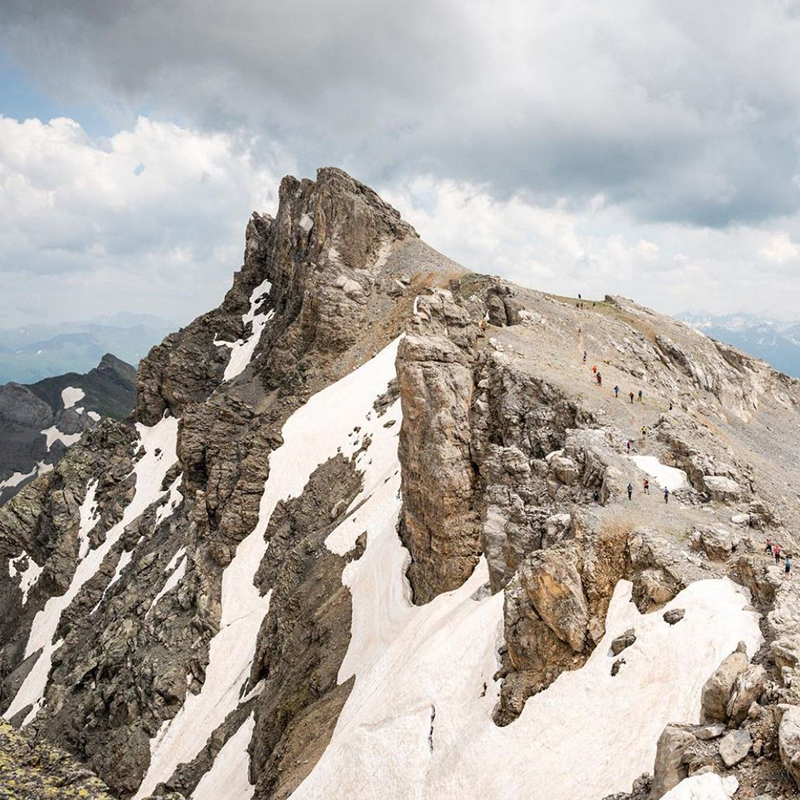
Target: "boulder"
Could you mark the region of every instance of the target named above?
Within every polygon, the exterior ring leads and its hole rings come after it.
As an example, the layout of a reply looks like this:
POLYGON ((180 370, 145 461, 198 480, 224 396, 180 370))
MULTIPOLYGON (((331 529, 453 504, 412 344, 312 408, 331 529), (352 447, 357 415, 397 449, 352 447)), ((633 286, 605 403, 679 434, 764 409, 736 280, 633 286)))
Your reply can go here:
POLYGON ((649 798, 653 800, 657 800, 688 776, 687 757, 690 751, 697 741, 695 737, 686 729, 676 725, 667 725, 659 737, 654 768, 654 775, 649 798))
POLYGON ((671 625, 675 625, 684 618, 685 614, 685 609, 672 609, 667 611, 663 614, 663 618, 667 623, 671 625))
POLYGON ((551 460, 550 465, 553 473, 559 482, 568 486, 575 484, 580 479, 580 469, 574 460, 565 456, 560 456, 551 460))
POLYGON ((569 644, 573 651, 582 652, 585 646, 589 614, 588 604, 577 567, 574 553, 555 548, 544 551, 536 551, 524 561, 519 573, 521 582, 530 601, 543 621, 561 640, 569 644))
POLYGON ((780 723, 778 736, 780 757, 784 767, 800 788, 800 706, 791 706, 784 714, 780 723))
POLYGON ((735 652, 725 658, 703 687, 701 700, 702 718, 704 722, 718 721, 726 722, 728 718, 728 705, 737 676, 748 667, 749 663, 744 643, 741 641, 735 652))
POLYGON ((721 525, 705 525, 696 527, 692 535, 693 548, 704 551, 710 559, 722 561, 727 559, 738 547, 740 542, 740 536, 721 525))
POLYGON ((631 645, 636 642, 636 637, 635 630, 632 628, 627 630, 622 634, 613 639, 611 645, 611 653, 615 656, 631 645))
POLYGON ((560 542, 568 536, 571 527, 572 521, 571 515, 567 513, 560 513, 549 516, 545 521, 545 530, 542 542, 542 547, 550 547, 560 542))
POLYGON ((693 731, 694 735, 699 739, 705 741, 717 738, 723 735, 726 730, 726 726, 721 723, 715 723, 713 724, 705 725, 698 728, 693 731))
POLYGON ((742 489, 740 485, 728 477, 717 475, 703 475, 703 482, 706 492, 710 495, 712 499, 722 502, 736 501, 742 496, 742 489))
POLYGON ((751 664, 736 676, 727 708, 727 715, 732 724, 739 725, 744 721, 752 704, 758 701, 764 689, 766 677, 766 672, 763 666, 751 664))
POLYGON ((720 756, 727 767, 729 768, 737 764, 747 756, 751 748, 752 742, 752 738, 749 732, 742 730, 735 730, 728 733, 721 741, 719 747, 720 756))

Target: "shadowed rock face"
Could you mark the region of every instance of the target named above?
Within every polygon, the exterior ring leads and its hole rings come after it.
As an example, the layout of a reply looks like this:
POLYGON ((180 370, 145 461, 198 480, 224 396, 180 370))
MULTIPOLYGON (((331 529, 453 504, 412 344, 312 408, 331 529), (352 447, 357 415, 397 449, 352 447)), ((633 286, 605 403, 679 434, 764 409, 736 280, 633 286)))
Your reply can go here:
MULTIPOLYGON (((322 756, 355 684, 338 676, 351 640, 353 607, 347 575, 376 557, 362 531, 349 552, 334 554, 325 541, 341 523, 356 524, 372 442, 359 427, 348 434, 354 450, 321 456, 295 493, 277 499, 269 520, 260 518, 272 453, 283 444, 286 422, 311 396, 359 368, 399 337, 395 377, 381 397, 369 399, 374 428, 398 443, 400 497, 389 483, 414 604, 421 605, 462 586, 485 558, 488 581, 472 598, 503 592, 496 674, 482 696, 499 696, 493 719, 502 726, 518 718, 528 699, 599 653, 611 596, 620 580, 631 581, 631 597, 641 613, 655 612, 660 625, 686 626, 692 609, 662 619, 662 606, 695 580, 728 576, 747 586, 764 620, 765 647, 745 662, 713 704, 727 724, 765 743, 761 763, 746 755, 729 769, 755 797, 769 769, 778 769, 776 702, 800 703, 798 592, 762 554, 764 536, 795 546, 795 504, 785 488, 800 479, 796 465, 798 385, 757 362, 622 298, 609 298, 581 311, 570 301, 467 272, 431 249, 376 194, 338 169, 320 169, 316 181, 284 179, 276 217, 254 214, 247 227, 244 262, 222 304, 154 348, 138 369, 135 426, 106 420, 70 449, 53 471, 34 480, 0 511, 0 646, 0 708, 7 708, 38 662, 25 650, 33 620, 51 599, 65 597, 88 554, 105 545, 139 488, 134 467, 155 455, 144 449, 142 427, 178 420, 176 449, 159 465, 158 484, 60 615, 42 708, 18 710, 13 721, 65 748, 97 772, 117 798, 133 795, 148 771, 155 738, 212 683, 210 642, 231 620, 221 609, 223 577, 260 521, 264 539, 247 576, 262 602, 250 659, 231 679, 218 717, 185 758, 157 778, 168 789, 191 795, 229 744, 245 731, 250 781, 257 799, 290 797, 322 756), (398 398, 404 415, 379 421, 398 398), (666 504, 658 480, 675 480, 666 504), (593 363, 603 375, 602 387, 591 377, 593 363), (643 401, 626 399, 642 387, 643 401)), ((719 760, 719 744, 706 729, 683 726, 662 737, 656 778, 638 781, 633 797, 640 798, 719 760)), ((610 677, 624 675, 644 638, 628 627, 615 633, 607 662, 610 677)), ((20 422, 48 423, 47 398, 37 393, 20 422)), ((434 708, 429 741, 440 741, 434 708)), ((691 676, 700 688, 711 676, 691 676)), ((788 723, 785 752, 793 746, 788 723)))

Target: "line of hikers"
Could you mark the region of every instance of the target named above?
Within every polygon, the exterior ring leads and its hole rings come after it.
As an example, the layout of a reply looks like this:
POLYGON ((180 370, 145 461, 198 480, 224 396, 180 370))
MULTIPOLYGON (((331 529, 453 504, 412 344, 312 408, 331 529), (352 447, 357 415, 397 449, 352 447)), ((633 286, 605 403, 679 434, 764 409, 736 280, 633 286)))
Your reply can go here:
MULTIPOLYGON (((644 494, 650 495, 650 482, 648 477, 644 477, 642 483, 644 494)), ((633 485, 630 481, 627 486, 627 492, 629 501, 631 501, 634 489, 633 485)), ((668 487, 664 487, 663 492, 664 502, 667 503, 669 502, 670 491, 668 487)))
MULTIPOLYGON (((639 389, 636 395, 633 390, 629 391, 628 396, 631 404, 634 404, 634 398, 638 398, 639 403, 643 401, 643 390, 639 389)), ((602 375, 597 366, 593 364, 592 371, 598 386, 602 386, 602 375)), ((619 398, 620 388, 617 384, 613 388, 615 398, 619 398)), ((671 399, 669 402, 669 410, 672 411, 674 407, 674 403, 671 399)), ((583 362, 586 363, 587 359, 587 351, 584 350, 583 355, 583 362)))
POLYGON ((782 557, 784 560, 784 574, 789 575, 791 571, 791 555, 787 553, 785 555, 780 544, 776 543, 774 545, 768 537, 766 541, 765 552, 766 554, 774 557, 776 564, 780 564, 782 557))
MULTIPOLYGON (((598 385, 602 386, 602 375, 597 366, 598 365, 592 365, 592 372, 598 385)), ((634 404, 634 399, 637 395, 631 390, 629 393, 630 404, 634 404)), ((620 387, 616 384, 613 389, 616 398, 619 398, 620 387)), ((643 402, 643 390, 639 388, 638 393, 638 401, 643 402)), ((586 363, 587 359, 587 351, 584 351, 583 356, 583 362, 586 363)), ((670 410, 672 410, 673 406, 672 402, 670 402, 670 410)))

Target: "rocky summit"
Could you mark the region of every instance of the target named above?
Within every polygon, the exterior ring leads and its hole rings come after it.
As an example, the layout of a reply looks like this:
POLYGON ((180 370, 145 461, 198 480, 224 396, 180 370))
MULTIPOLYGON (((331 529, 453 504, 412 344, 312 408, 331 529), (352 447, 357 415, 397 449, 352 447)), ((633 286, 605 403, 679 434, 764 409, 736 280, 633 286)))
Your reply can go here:
POLYGON ((796 554, 800 384, 763 363, 620 296, 592 300, 558 297, 470 272, 433 250, 374 192, 338 169, 325 168, 312 180, 283 179, 276 217, 254 214, 247 226, 244 261, 221 305, 165 339, 139 365, 133 419, 102 421, 69 447, 54 469, 27 484, 0 509, 0 558, 7 562, 0 588, 0 709, 22 743, 3 756, 4 774, 33 782, 29 742, 58 749, 115 798, 182 797, 194 800, 385 798, 532 798, 536 800, 791 798, 800 791, 800 587, 785 558, 796 554))
POLYGON ((84 431, 95 428, 104 416, 119 420, 128 417, 134 405, 136 376, 136 368, 107 353, 95 368, 85 374, 69 373, 30 384, 8 383, 0 386, 0 506, 39 475, 52 470, 69 446, 79 440, 84 431))

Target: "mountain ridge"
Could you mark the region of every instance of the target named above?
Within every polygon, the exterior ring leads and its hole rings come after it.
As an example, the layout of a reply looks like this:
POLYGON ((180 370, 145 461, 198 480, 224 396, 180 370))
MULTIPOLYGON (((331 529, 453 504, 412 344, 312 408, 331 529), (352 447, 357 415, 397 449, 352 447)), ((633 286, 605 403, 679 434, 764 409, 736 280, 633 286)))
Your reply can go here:
POLYGON ((766 364, 621 297, 579 303, 470 272, 433 250, 373 191, 337 168, 323 168, 314 180, 283 179, 276 218, 255 214, 248 223, 243 264, 222 304, 155 346, 139 366, 133 424, 105 421, 69 449, 61 462, 0 509, 0 549, 12 579, 0 584, 0 703, 9 719, 66 749, 97 772, 115 796, 140 798, 169 790, 197 800, 342 797, 516 796, 644 798, 730 797, 733 790, 789 797, 795 790, 793 720, 799 717, 797 589, 763 553, 765 536, 793 553, 798 541, 791 487, 797 475, 799 384, 766 364))

